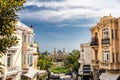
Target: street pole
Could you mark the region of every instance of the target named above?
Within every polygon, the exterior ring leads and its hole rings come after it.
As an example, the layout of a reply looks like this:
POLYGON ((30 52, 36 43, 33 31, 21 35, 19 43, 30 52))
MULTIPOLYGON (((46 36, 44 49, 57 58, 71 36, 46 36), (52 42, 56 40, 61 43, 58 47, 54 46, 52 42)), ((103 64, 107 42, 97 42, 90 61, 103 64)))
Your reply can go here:
POLYGON ((83 73, 82 75, 82 80, 83 80, 83 73))

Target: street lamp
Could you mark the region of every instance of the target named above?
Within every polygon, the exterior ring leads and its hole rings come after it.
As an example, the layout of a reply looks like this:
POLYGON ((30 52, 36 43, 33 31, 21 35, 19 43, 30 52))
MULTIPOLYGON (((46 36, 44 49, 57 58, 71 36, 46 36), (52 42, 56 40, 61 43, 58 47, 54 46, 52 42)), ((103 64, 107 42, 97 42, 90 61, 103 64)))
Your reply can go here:
POLYGON ((47 71, 48 76, 47 80, 50 80, 51 70, 49 68, 47 71))

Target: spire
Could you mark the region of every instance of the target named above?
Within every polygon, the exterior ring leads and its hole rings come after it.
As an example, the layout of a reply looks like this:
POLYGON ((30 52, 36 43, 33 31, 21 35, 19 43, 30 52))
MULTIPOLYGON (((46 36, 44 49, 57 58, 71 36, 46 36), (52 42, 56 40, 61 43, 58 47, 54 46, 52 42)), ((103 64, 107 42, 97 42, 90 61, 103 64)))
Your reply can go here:
POLYGON ((63 53, 65 53, 65 48, 63 48, 63 53))
POLYGON ((109 16, 112 16, 110 12, 109 16))
POLYGON ((56 48, 54 48, 54 54, 56 54, 56 48))

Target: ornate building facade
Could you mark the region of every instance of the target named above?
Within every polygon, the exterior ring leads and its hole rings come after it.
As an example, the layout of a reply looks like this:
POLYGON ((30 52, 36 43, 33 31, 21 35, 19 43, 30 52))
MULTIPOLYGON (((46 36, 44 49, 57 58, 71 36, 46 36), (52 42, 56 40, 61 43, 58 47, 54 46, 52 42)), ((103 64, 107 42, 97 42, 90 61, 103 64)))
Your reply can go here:
POLYGON ((63 48, 63 52, 62 53, 59 49, 57 53, 56 48, 54 48, 54 61, 57 62, 63 62, 63 61, 66 57, 67 55, 65 51, 65 48, 63 48))
POLYGON ((93 70, 94 80, 98 80, 100 77, 100 80, 118 80, 118 79, 120 80, 120 18, 115 18, 110 15, 108 16, 106 16, 102 17, 98 23, 90 29, 91 31, 92 39, 91 44, 90 44, 93 50, 92 62, 93 70))

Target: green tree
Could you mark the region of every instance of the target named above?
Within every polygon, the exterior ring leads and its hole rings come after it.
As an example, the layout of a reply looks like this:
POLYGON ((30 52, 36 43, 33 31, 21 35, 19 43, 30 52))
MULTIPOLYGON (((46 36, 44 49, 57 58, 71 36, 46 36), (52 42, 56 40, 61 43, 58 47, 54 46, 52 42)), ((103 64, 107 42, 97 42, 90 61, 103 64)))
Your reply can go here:
MULTIPOLYGON (((18 15, 17 17, 16 12, 23 8, 23 2, 24 4, 25 0, 0 0, 0 58, 6 53, 7 49, 14 45, 16 45, 18 43, 17 38, 14 34, 15 29, 15 25, 14 25, 18 18, 18 15)), ((2 68, 0 66, 0 72, 2 72, 2 68)), ((0 61, 0 65, 4 65, 1 63, 0 61)))
POLYGON ((12 46, 13 45, 17 44, 18 40, 17 42, 17 37, 13 35, 15 30, 15 25, 14 25, 16 21, 18 18, 18 16, 16 14, 17 11, 21 9, 22 9, 23 5, 23 3, 26 1, 24 0, 0 0, 0 57, 1 57, 6 53, 7 49, 8 48, 12 46))
POLYGON ((80 56, 80 51, 76 50, 73 50, 71 54, 70 52, 68 56, 64 61, 65 66, 71 71, 74 71, 78 72, 79 65, 78 60, 80 56))
POLYGON ((40 69, 48 70, 51 66, 52 65, 53 57, 50 55, 48 54, 51 54, 46 51, 40 54, 39 55, 38 65, 36 66, 40 67, 40 69))

